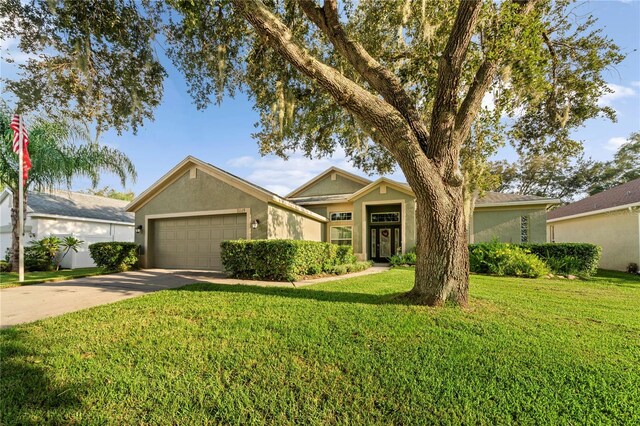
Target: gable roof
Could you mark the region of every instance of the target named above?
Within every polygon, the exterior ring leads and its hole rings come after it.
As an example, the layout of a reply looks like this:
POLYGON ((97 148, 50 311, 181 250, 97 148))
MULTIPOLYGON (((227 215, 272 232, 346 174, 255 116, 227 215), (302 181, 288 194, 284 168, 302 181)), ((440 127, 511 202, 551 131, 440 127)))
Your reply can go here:
POLYGON ((367 185, 371 183, 369 179, 359 176, 342 169, 333 166, 331 167, 286 195, 285 198, 294 198, 296 194, 298 194, 302 192, 331 173, 336 173, 348 179, 364 185, 367 185))
POLYGON ((349 197, 349 201, 352 201, 365 195, 376 189, 378 187, 383 184, 387 185, 399 191, 407 194, 413 196, 414 194, 410 186, 406 184, 400 183, 393 180, 385 177, 381 177, 358 191, 354 193, 349 197))
POLYGON ((560 200, 556 199, 531 195, 514 194, 488 191, 484 196, 476 200, 475 207, 492 207, 514 205, 534 205, 547 204, 545 205, 559 204, 560 200))
MULTIPOLYGON (((55 190, 49 193, 41 192, 30 192, 27 199, 28 213, 31 217, 38 217, 71 218, 129 224, 134 224, 134 214, 126 212, 127 201, 70 191, 55 190)), ((11 195, 10 191, 5 191, 2 195, 0 201, 11 195)))
POLYGON ((579 215, 580 216, 599 213, 605 211, 616 210, 634 206, 640 204, 640 178, 639 178, 623 184, 570 204, 563 206, 548 213, 548 220, 558 220, 579 215))
POLYGON ((286 200, 274 193, 217 167, 189 155, 126 206, 126 211, 135 212, 149 201, 158 193, 168 186, 183 175, 189 170, 194 167, 214 177, 219 179, 232 186, 265 202, 275 204, 322 222, 327 222, 326 218, 286 200))

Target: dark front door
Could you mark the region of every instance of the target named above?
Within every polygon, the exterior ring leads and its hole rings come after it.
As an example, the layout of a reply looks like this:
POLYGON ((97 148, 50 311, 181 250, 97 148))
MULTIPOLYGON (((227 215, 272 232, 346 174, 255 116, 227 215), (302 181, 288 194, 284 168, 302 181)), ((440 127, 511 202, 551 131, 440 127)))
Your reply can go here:
POLYGON ((370 228, 370 258, 375 262, 387 262, 390 257, 396 253, 401 244, 400 237, 400 226, 391 226, 382 225, 373 227, 370 228))

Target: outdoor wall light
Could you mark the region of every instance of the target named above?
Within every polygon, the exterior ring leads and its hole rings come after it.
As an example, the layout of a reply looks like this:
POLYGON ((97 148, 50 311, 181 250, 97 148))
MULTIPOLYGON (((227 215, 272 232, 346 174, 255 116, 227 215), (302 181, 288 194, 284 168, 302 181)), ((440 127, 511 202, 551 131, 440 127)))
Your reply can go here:
POLYGON ((138 234, 142 233, 143 227, 144 226, 140 225, 135 228, 136 235, 137 234, 138 234))
POLYGON ((251 224, 251 228, 253 229, 257 229, 259 224, 260 224, 260 221, 257 219, 255 219, 251 224))

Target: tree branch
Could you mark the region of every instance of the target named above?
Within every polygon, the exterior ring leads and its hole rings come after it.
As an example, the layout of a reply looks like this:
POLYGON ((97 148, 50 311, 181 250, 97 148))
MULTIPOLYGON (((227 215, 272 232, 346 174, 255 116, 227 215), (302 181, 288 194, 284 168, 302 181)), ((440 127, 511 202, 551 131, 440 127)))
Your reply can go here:
MULTIPOLYGON (((472 125, 480 110, 482 99, 490 87, 500 65, 499 60, 495 59, 485 59, 476 72, 474 79, 463 101, 459 110, 456 114, 455 123, 455 140, 458 145, 462 145, 468 136, 472 125)), ((538 0, 513 0, 513 2, 519 5, 521 14, 527 14, 531 12, 538 0)), ((516 37, 520 31, 516 28, 516 37)))
POLYGON ((442 56, 439 61, 437 82, 431 121, 431 139, 427 151, 427 156, 437 162, 447 181, 452 184, 462 184, 462 176, 458 169, 458 150, 451 150, 455 145, 453 141, 459 86, 461 78, 462 69, 468 48, 482 5, 482 0, 469 0, 460 2, 457 13, 448 41, 442 56))
POLYGON ((314 0, 299 0, 298 2, 307 17, 322 31, 337 50, 371 86, 375 90, 406 119, 421 144, 426 144, 428 137, 428 131, 420 117, 411 99, 404 89, 400 80, 391 72, 370 55, 360 43, 349 37, 339 19, 337 0, 326 0, 320 9, 314 0))

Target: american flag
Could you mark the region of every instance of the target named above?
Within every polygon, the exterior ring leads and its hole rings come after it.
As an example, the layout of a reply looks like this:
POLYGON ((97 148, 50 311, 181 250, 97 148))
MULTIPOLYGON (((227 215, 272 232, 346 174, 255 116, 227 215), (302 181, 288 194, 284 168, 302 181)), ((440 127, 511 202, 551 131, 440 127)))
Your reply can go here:
POLYGON ((24 125, 20 126, 20 116, 16 114, 13 117, 11 121, 10 127, 14 132, 13 144, 13 148, 14 152, 19 153, 20 147, 20 131, 22 131, 23 137, 23 185, 25 185, 28 177, 28 173, 32 166, 28 151, 28 143, 29 145, 28 135, 26 129, 24 125))

